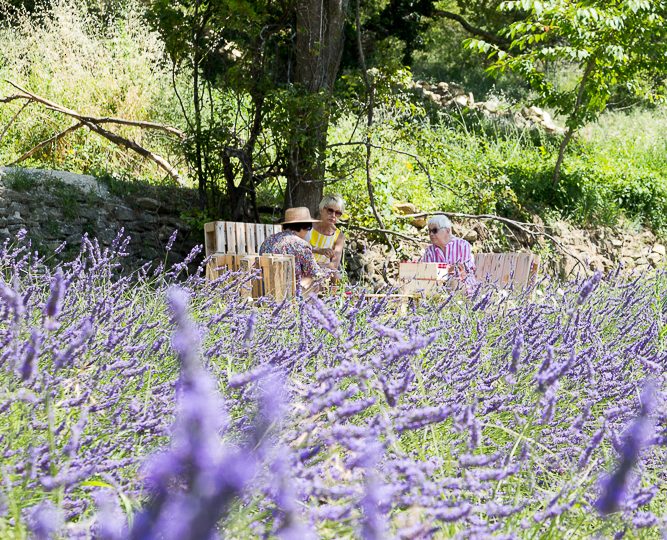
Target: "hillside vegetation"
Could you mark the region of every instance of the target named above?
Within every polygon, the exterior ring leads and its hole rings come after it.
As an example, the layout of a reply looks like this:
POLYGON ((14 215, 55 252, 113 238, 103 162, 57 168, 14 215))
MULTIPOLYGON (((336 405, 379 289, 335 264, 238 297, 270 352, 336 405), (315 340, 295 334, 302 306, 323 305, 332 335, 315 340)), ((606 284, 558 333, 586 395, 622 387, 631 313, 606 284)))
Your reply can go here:
MULTIPOLYGON (((376 204, 386 226, 402 227, 391 208, 396 201, 411 201, 422 210, 441 210, 498 214, 526 220, 535 212, 547 221, 558 216, 584 225, 614 224, 623 218, 661 232, 667 227, 667 115, 661 106, 631 108, 610 112, 580 132, 567 157, 559 184, 553 187, 550 177, 560 139, 539 131, 521 129, 506 120, 491 121, 467 110, 436 111, 405 88, 413 74, 405 68, 381 73, 374 121, 369 134, 373 146, 369 163, 376 204)), ((91 14, 81 2, 58 0, 37 15, 17 14, 5 18, 0 35, 0 91, 4 97, 16 92, 5 80, 78 112, 94 116, 108 116, 164 123, 188 130, 180 109, 178 89, 184 95, 186 80, 173 76, 161 40, 144 20, 140 3, 127 2, 112 15, 91 14)), ((327 190, 341 192, 349 202, 351 220, 363 225, 375 224, 367 190, 364 145, 347 143, 360 140, 361 106, 352 102, 352 91, 360 80, 352 71, 342 79, 335 96, 341 112, 330 125, 326 176, 327 190)), ((25 165, 159 183, 171 181, 154 164, 82 128, 48 145, 21 163, 25 165)), ((33 104, 20 111, 20 101, 0 106, 0 126, 8 126, 0 146, 0 160, 7 165, 33 146, 68 128, 73 120, 33 104)), ((188 156, 190 147, 160 133, 122 126, 117 131, 168 159, 185 177, 195 181, 188 156)), ((258 185, 258 205, 280 208, 285 186, 280 177, 258 185)), ((499 94, 508 108, 521 106, 516 94, 526 91, 505 79, 505 88, 484 87, 499 94)), ((415 63, 415 68, 434 73, 435 52, 415 63)), ((183 208, 201 220, 215 217, 183 208)), ((228 99, 233 108, 235 96, 220 94, 216 99, 228 99)))

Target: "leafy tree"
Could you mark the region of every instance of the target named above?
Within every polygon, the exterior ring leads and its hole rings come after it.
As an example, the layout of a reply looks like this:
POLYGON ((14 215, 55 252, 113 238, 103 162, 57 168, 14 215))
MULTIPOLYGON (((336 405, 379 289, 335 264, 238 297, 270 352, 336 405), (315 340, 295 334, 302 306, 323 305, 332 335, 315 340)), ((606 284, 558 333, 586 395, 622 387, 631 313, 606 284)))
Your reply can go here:
POLYGON ((215 199, 214 210, 230 208, 229 217, 235 219, 256 218, 255 190, 258 183, 271 178, 283 177, 287 179, 284 204, 316 207, 321 197, 323 185, 327 130, 334 107, 331 97, 341 59, 347 0, 268 0, 256 2, 244 0, 149 0, 149 18, 162 35, 176 72, 189 72, 188 99, 183 101, 183 110, 191 135, 189 154, 197 178, 202 201, 215 199), (218 189, 220 179, 224 179, 225 189, 218 189))
POLYGON ((647 88, 638 81, 648 73, 664 74, 667 63, 667 2, 660 0, 522 0, 502 2, 500 10, 525 13, 525 18, 509 25, 503 33, 512 41, 506 50, 487 40, 473 38, 467 41, 467 46, 483 53, 493 60, 490 71, 496 73, 511 70, 521 75, 536 93, 538 103, 554 108, 558 114, 566 115, 566 131, 561 142, 552 178, 553 186, 557 185, 566 148, 571 139, 582 126, 596 119, 606 107, 617 86, 624 86, 638 91, 649 92, 653 99, 661 99, 660 88, 647 88), (577 67, 575 83, 570 87, 558 86, 547 76, 546 67, 554 63, 577 67))

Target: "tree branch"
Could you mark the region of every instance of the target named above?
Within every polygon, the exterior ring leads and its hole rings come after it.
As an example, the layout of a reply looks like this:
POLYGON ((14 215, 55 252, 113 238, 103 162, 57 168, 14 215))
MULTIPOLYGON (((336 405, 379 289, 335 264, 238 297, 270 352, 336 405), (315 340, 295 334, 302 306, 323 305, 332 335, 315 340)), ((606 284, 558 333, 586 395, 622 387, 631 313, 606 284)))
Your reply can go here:
POLYGON ((434 10, 433 16, 440 16, 459 23, 468 33, 482 38, 489 43, 490 43, 509 53, 509 49, 511 42, 495 34, 473 26, 465 19, 461 15, 445 10, 434 10))
POLYGON ((175 127, 147 121, 141 121, 112 117, 98 117, 80 114, 72 110, 51 102, 25 90, 11 81, 5 81, 19 90, 24 94, 17 94, 0 99, 0 103, 5 103, 19 99, 23 99, 29 102, 40 102, 48 109, 68 115, 83 122, 91 122, 97 124, 110 123, 148 129, 153 129, 166 132, 183 140, 186 136, 184 132, 175 127))
POLYGON ((83 122, 77 122, 77 123, 49 138, 39 143, 31 149, 22 155, 17 159, 9 164, 9 166, 15 165, 27 159, 41 149, 53 143, 62 138, 68 134, 84 126, 83 122))
POLYGON ((9 129, 14 122, 23 111, 30 103, 30 101, 26 101, 22 106, 13 116, 9 121, 8 123, 0 135, 0 142, 1 142, 9 129))
POLYGON ((357 225, 346 223, 341 222, 339 226, 353 230, 357 230, 370 233, 376 233, 385 235, 385 237, 388 235, 392 235, 413 243, 422 247, 425 243, 414 238, 399 232, 388 229, 378 228, 369 228, 357 225))
MULTIPOLYGON (((131 140, 109 131, 98 125, 97 121, 106 119, 97 119, 93 117, 82 115, 75 111, 57 104, 30 92, 24 89, 18 85, 8 80, 6 82, 24 94, 21 96, 10 96, 2 101, 6 102, 10 100, 22 98, 34 102, 40 103, 48 109, 77 119, 80 123, 116 145, 129 149, 146 158, 154 162, 180 184, 185 185, 178 171, 166 160, 161 156, 150 151, 131 140)), ((159 126, 159 124, 154 124, 150 127, 159 126)), ((148 126, 152 123, 142 123, 148 126)), ((168 126, 160 126, 165 129, 168 126)))
POLYGON ((463 213, 445 212, 422 212, 424 213, 407 214, 399 216, 399 218, 410 219, 435 215, 444 215, 450 217, 469 219, 492 220, 500 222, 507 226, 513 227, 533 237, 542 236, 547 238, 556 245, 561 252, 573 258, 585 269, 587 268, 586 264, 576 255, 567 250, 557 239, 545 231, 540 229, 539 225, 514 220, 491 214, 486 214, 476 215, 463 213))

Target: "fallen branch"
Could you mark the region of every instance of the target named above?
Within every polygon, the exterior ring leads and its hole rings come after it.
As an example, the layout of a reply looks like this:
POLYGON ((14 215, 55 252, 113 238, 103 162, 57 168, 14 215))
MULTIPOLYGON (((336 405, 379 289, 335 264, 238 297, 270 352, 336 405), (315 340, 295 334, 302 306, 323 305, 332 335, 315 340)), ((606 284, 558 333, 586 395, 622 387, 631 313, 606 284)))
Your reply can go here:
POLYGON ((62 138, 68 134, 84 126, 84 124, 80 122, 75 124, 51 137, 50 138, 39 143, 31 149, 14 161, 8 164, 10 166, 16 165, 21 162, 27 159, 41 149, 53 143, 62 138))
POLYGON ((14 122, 23 111, 30 103, 29 101, 26 101, 19 110, 13 116, 9 121, 8 123, 0 135, 0 142, 1 142, 9 129, 14 122))
POLYGON ((81 114, 73 110, 47 100, 24 89, 12 81, 6 80, 7 83, 19 90, 23 94, 16 94, 0 99, 0 103, 7 103, 19 99, 34 101, 41 103, 51 110, 65 114, 83 122, 87 121, 97 124, 111 123, 120 125, 124 125, 146 129, 152 129, 162 131, 176 136, 181 139, 185 139, 186 135, 184 132, 175 127, 153 122, 135 120, 113 117, 98 117, 81 114))
POLYGON ((340 226, 348 228, 354 230, 359 230, 365 232, 382 234, 387 235, 392 235, 421 246, 423 246, 425 243, 409 236, 389 229, 379 228, 369 228, 357 225, 346 223, 341 222, 340 226))
MULTIPOLYGON (((65 107, 59 105, 26 90, 11 81, 5 81, 22 93, 2 98, 0 102, 7 102, 18 99, 22 99, 42 104, 48 109, 75 118, 79 123, 115 144, 135 152, 143 157, 152 161, 165 171, 182 186, 186 186, 178 172, 165 158, 148 150, 137 143, 101 127, 98 123, 122 123, 126 125, 133 125, 139 127, 149 127, 155 129, 161 129, 171 133, 180 132, 174 128, 148 122, 137 122, 129 120, 108 118, 97 118, 84 115, 65 107)), ((23 155, 28 157, 39 149, 53 141, 80 127, 76 124, 63 132, 59 133, 47 141, 42 142, 23 155)), ((19 161, 26 158, 22 156, 19 161)))
POLYGON ((397 217, 407 219, 411 219, 436 215, 444 215, 450 217, 469 219, 488 220, 497 221, 511 227, 513 227, 533 237, 542 236, 547 238, 552 242, 565 254, 575 259, 585 270, 589 267, 576 255, 567 250, 558 240, 535 224, 522 222, 491 214, 486 214, 476 215, 463 213, 447 212, 422 212, 424 213, 406 214, 397 217))

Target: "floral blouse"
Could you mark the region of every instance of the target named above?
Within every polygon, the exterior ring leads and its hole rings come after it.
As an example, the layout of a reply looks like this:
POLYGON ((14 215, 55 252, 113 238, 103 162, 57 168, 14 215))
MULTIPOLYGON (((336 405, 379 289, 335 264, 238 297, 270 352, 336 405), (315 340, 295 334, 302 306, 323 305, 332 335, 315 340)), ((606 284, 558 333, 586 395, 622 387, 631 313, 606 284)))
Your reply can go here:
POLYGON ((298 283, 302 277, 314 277, 319 276, 322 272, 314 257, 311 245, 306 241, 300 238, 295 231, 285 230, 267 237, 260 247, 259 254, 261 255, 270 254, 293 255, 295 260, 295 276, 298 283))

